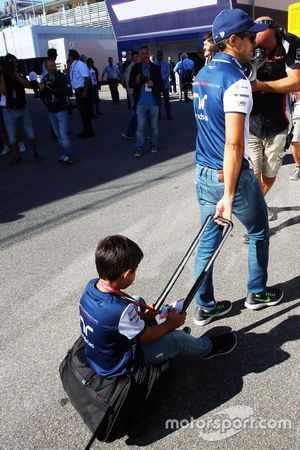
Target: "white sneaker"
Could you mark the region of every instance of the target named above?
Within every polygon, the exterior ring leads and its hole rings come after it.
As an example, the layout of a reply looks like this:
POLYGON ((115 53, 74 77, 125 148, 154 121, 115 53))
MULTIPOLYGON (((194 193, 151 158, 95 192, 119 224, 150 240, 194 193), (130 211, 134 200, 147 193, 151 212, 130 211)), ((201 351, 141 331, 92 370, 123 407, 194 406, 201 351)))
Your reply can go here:
POLYGON ((72 163, 72 161, 70 157, 66 156, 65 155, 63 161, 66 165, 67 164, 71 165, 72 163))
POLYGON ((58 162, 64 162, 65 155, 62 155, 58 160, 58 162))
POLYGON ((6 154, 10 152, 10 149, 8 145, 4 145, 3 151, 0 153, 0 156, 4 156, 6 154))
POLYGON ((289 179, 294 181, 298 181, 296 180, 300 179, 300 167, 298 166, 297 165, 291 174, 290 173, 289 179))
POLYGON ((19 142, 19 148, 20 152, 25 152, 26 150, 26 148, 23 142, 19 142))

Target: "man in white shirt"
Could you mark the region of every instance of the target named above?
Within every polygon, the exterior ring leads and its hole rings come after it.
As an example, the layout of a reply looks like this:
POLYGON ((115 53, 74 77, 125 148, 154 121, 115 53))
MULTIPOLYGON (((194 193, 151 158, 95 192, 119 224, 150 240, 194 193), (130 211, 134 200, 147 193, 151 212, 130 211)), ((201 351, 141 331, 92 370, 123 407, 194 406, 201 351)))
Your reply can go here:
POLYGON ((33 69, 32 67, 31 70, 29 73, 29 80, 32 90, 33 88, 34 93, 34 97, 37 98, 39 97, 38 87, 38 83, 37 78, 38 80, 37 74, 33 69))
POLYGON ((75 49, 69 50, 68 61, 70 65, 70 79, 72 87, 75 92, 76 102, 81 118, 83 125, 83 132, 76 136, 83 138, 89 138, 95 135, 92 127, 91 120, 91 100, 92 96, 91 93, 91 83, 89 77, 88 69, 86 64, 78 59, 80 58, 79 54, 75 49))
POLYGON ((117 65, 113 64, 113 58, 109 56, 108 61, 108 65, 104 67, 101 80, 102 82, 106 73, 107 78, 107 82, 111 93, 112 101, 113 104, 119 104, 120 102, 118 88, 118 84, 120 80, 120 73, 119 69, 117 65))

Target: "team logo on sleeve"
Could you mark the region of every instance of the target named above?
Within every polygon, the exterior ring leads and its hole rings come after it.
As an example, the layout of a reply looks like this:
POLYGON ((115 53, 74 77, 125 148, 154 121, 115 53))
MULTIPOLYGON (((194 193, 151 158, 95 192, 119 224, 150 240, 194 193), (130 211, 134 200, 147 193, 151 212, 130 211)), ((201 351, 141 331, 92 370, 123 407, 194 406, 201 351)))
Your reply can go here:
POLYGON ((85 325, 85 324, 84 320, 82 316, 80 316, 80 320, 82 327, 82 336, 87 345, 88 345, 93 348, 94 348, 94 344, 91 343, 88 339, 88 334, 89 332, 92 333, 94 332, 93 328, 89 325, 85 325))

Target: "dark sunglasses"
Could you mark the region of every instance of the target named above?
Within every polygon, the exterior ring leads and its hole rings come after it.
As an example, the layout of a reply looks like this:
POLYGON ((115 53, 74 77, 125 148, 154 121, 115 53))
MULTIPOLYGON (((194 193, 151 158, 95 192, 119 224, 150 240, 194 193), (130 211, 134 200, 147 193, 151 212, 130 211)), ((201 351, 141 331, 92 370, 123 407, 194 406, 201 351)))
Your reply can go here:
POLYGON ((245 37, 247 37, 253 45, 254 41, 255 43, 256 37, 256 33, 247 32, 243 32, 245 33, 240 33, 235 35, 239 37, 242 39, 245 37))

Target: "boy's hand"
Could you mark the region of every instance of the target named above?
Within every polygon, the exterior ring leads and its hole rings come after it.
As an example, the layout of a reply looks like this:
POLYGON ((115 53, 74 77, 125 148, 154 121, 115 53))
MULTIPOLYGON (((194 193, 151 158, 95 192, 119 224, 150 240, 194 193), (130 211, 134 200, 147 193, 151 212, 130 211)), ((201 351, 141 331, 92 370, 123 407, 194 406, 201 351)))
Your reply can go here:
POLYGON ((185 323, 186 317, 186 312, 180 313, 175 309, 177 308, 171 308, 169 312, 168 317, 166 321, 170 323, 171 324, 173 329, 179 328, 181 326, 185 323))
POLYGON ((148 322, 152 320, 154 318, 159 314, 159 311, 157 310, 147 310, 147 311, 139 313, 140 318, 146 322, 148 322))

